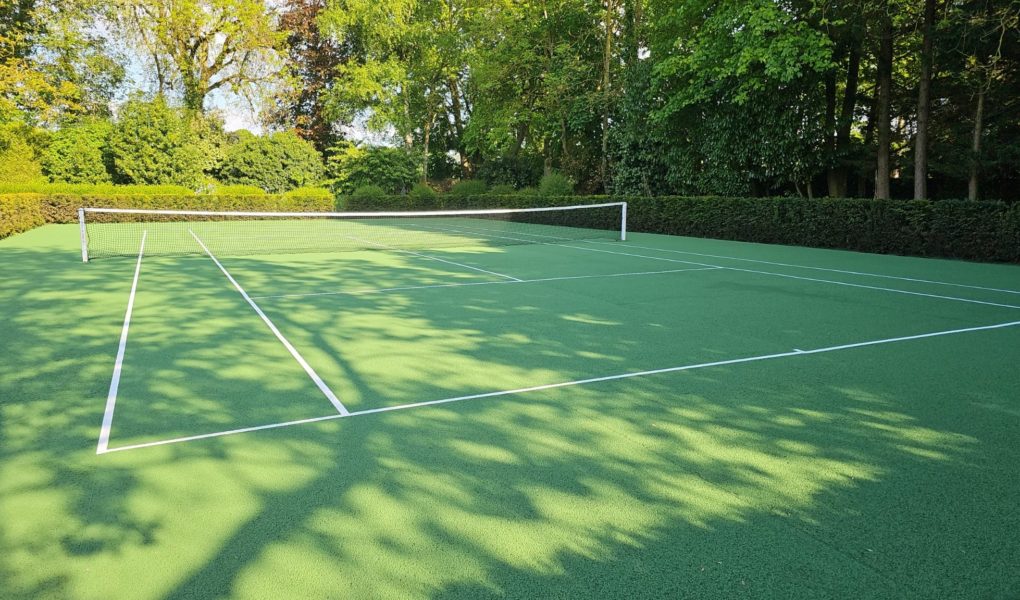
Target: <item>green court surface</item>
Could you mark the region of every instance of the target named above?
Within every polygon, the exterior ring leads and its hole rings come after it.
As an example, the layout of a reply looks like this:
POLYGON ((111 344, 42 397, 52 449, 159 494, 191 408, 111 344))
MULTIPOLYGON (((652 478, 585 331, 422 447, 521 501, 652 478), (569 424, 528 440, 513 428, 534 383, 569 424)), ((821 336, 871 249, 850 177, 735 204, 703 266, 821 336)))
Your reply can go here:
POLYGON ((127 227, 120 239, 134 254, 81 263, 76 226, 47 226, 0 242, 0 343, 0 598, 225 598, 1017 598, 1020 578, 1020 267, 636 234, 625 242, 604 240, 501 246, 464 224, 443 231, 466 241, 434 248, 239 255, 216 243, 197 249, 207 231, 195 225, 195 255, 146 256, 141 241, 159 249, 164 229, 127 227))

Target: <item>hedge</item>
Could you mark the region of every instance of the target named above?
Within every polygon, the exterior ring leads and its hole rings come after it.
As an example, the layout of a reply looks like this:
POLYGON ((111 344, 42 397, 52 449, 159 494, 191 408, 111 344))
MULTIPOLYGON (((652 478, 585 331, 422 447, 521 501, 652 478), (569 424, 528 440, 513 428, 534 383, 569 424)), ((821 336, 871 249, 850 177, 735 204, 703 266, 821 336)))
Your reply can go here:
POLYGON ((0 239, 25 231, 44 224, 45 220, 42 209, 41 201, 42 197, 34 194, 2 194, 0 198, 0 239))
POLYGON ((215 210, 324 212, 339 209, 353 211, 515 208, 628 201, 629 231, 842 249, 866 252, 1020 263, 1020 203, 980 202, 961 200, 925 201, 882 201, 867 199, 817 199, 783 198, 546 196, 519 194, 505 196, 481 195, 424 197, 415 195, 331 199, 327 196, 266 195, 252 196, 184 195, 118 195, 16 194, 0 195, 0 238, 41 224, 75 222, 78 206, 215 210))
POLYGON ((978 202, 964 200, 920 201, 886 201, 867 199, 741 198, 711 197, 646 197, 570 196, 556 197, 517 194, 510 196, 439 196, 438 202, 420 203, 408 196, 348 200, 346 205, 349 210, 425 210, 437 208, 454 209, 548 206, 628 201, 628 227, 629 231, 840 249, 865 252, 1020 263, 1020 203, 978 202))

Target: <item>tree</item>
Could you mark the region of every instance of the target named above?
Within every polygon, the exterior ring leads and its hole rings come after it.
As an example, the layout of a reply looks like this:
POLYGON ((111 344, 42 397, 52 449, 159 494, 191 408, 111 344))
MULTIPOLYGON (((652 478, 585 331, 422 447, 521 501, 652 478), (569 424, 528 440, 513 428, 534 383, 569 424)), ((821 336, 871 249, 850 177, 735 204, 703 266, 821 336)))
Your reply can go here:
POLYGON ((324 153, 342 138, 338 125, 327 113, 327 101, 332 89, 336 71, 352 57, 357 42, 349 38, 337 39, 321 34, 318 24, 318 18, 327 4, 326 0, 286 0, 278 28, 286 33, 285 43, 287 62, 286 71, 291 79, 278 96, 278 108, 271 113, 270 119, 274 124, 292 127, 298 135, 314 144, 320 153, 324 153))
POLYGON ((302 139, 292 132, 280 132, 265 136, 248 136, 228 150, 220 170, 220 181, 229 184, 256 186, 270 193, 281 193, 298 187, 318 185, 324 176, 322 159, 312 144, 302 139))
POLYGON ((179 84, 185 108, 198 112, 203 111, 207 95, 220 88, 244 95, 254 91, 276 71, 277 52, 284 37, 274 29, 271 16, 263 0, 120 0, 118 18, 120 27, 151 62, 160 92, 165 93, 179 84))
POLYGON ((377 185, 390 194, 406 193, 420 177, 416 157, 405 149, 389 147, 361 147, 349 142, 343 142, 332 149, 328 165, 328 172, 333 188, 340 193, 349 194, 355 190, 367 185, 377 185))
POLYGON ((128 101, 121 109, 110 136, 109 146, 114 168, 114 179, 116 183, 137 184, 175 184, 197 189, 203 182, 203 157, 190 129, 185 115, 169 106, 164 97, 158 96, 149 102, 137 97, 128 101))
POLYGON ((935 0, 924 0, 924 9, 922 27, 923 40, 920 59, 921 66, 918 84, 917 117, 917 127, 914 148, 915 153, 914 178, 914 199, 927 199, 929 120, 933 54, 933 44, 935 13, 935 0))
POLYGON ((52 135, 49 145, 43 157, 43 170, 52 182, 97 184, 111 182, 112 158, 109 153, 108 143, 113 125, 109 121, 91 120, 63 127, 52 135))

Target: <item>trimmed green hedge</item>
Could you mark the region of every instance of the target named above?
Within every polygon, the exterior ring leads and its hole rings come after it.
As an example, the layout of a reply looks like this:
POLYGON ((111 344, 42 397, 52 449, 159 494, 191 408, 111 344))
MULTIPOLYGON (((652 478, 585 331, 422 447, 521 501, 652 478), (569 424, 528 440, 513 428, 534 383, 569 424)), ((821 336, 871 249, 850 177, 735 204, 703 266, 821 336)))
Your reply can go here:
MULTIPOLYGON (((866 199, 741 198, 711 197, 642 197, 574 196, 554 197, 516 194, 511 196, 439 196, 438 203, 445 209, 548 206, 628 201, 628 229, 632 231, 766 243, 843 249, 865 252, 1020 263, 1020 203, 1010 205, 1000 202, 975 202, 964 200, 925 201, 885 201, 866 199)), ((426 210, 436 208, 435 203, 423 205, 410 196, 391 196, 386 198, 347 200, 348 210, 426 210)))
POLYGON ((867 199, 818 199, 782 198, 549 196, 518 194, 505 196, 482 195, 423 197, 415 195, 331 199, 327 196, 268 195, 246 196, 188 195, 139 195, 0 194, 0 238, 44 223, 74 223, 78 206, 212 210, 324 212, 334 210, 365 211, 513 208, 628 201, 629 231, 884 253, 1020 263, 1020 203, 1009 205, 1001 202, 943 201, 879 201, 867 199))
POLYGON ((41 207, 40 201, 42 197, 34 194, 5 194, 0 196, 0 239, 25 231, 44 224, 45 220, 41 207))

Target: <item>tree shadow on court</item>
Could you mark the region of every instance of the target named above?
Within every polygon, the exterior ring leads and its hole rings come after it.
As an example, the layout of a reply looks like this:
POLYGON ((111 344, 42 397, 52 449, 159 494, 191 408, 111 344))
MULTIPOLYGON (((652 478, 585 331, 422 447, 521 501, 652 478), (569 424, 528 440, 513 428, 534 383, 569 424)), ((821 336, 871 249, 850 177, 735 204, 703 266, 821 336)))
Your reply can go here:
MULTIPOLYGON (((15 349, 2 368, 4 400, 0 433, 0 588, 12 597, 248 598, 252 597, 451 598, 506 597, 916 597, 1003 596, 1020 584, 1010 567, 1020 555, 1014 511, 1017 420, 1009 418, 1009 372, 1017 351, 981 352, 989 338, 931 347, 945 361, 902 346, 851 357, 832 355, 687 372, 394 412, 95 456, 94 449, 133 262, 83 270, 60 251, 5 249, 6 347, 15 349)), ((533 297, 482 292, 426 302, 408 295, 303 304, 300 311, 265 305, 275 322, 333 378, 340 377, 365 400, 443 397, 505 383, 499 377, 602 374, 661 357, 640 354, 641 316, 614 317, 600 302, 542 303, 533 297), (368 351, 349 346, 357 338, 381 344, 394 336, 434 364, 407 364, 412 355, 388 356, 394 377, 377 377, 368 351), (371 309, 387 313, 386 321, 348 319, 371 309), (524 305, 552 312, 539 318, 515 313, 524 305)), ((165 359, 154 377, 135 381, 139 398, 169 398, 167 407, 148 416, 124 414, 138 430, 188 412, 193 431, 216 431, 250 407, 250 426, 275 413, 243 401, 223 411, 165 382, 204 379, 211 388, 245 384, 214 361, 193 361, 205 349, 193 338, 151 328, 137 342, 161 345, 165 359)), ((237 339, 235 324, 223 319, 202 321, 205 307, 226 300, 222 290, 197 286, 173 318, 201 322, 209 341, 237 339)), ((683 343, 692 356, 714 356, 731 348, 726 338, 691 334, 683 343)), ((172 288, 205 276, 209 265, 183 263, 172 288)), ((1013 332, 999 332, 998 347, 1012 348, 1013 332)))

